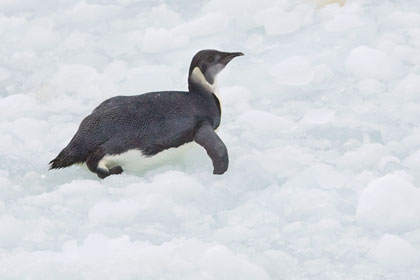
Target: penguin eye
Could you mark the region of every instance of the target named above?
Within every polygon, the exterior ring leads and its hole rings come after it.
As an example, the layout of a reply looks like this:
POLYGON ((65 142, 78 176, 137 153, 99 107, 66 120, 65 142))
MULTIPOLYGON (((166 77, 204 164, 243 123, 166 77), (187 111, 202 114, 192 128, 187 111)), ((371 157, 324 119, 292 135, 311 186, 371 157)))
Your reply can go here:
POLYGON ((211 63, 212 62, 214 62, 214 56, 209 56, 207 60, 207 61, 211 63))

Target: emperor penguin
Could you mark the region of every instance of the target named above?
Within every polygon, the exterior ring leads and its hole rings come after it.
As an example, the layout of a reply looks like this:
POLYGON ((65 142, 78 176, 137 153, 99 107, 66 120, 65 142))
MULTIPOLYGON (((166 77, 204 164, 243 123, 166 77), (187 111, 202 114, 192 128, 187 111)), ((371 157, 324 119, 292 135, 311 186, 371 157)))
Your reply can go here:
POLYGON ((216 76, 233 58, 244 55, 240 52, 225 52, 209 49, 198 51, 193 58, 190 65, 188 79, 188 91, 167 91, 151 92, 133 96, 115 96, 104 101, 83 119, 76 133, 66 147, 50 163, 50 169, 64 168, 76 164, 86 163, 88 169, 102 179, 113 174, 122 174, 123 168, 116 158, 125 154, 134 152, 139 155, 135 160, 146 161, 164 151, 171 148, 176 148, 187 143, 194 141, 205 149, 213 164, 213 174, 224 174, 228 168, 229 161, 227 148, 215 131, 219 126, 221 119, 221 109, 216 86, 216 76))

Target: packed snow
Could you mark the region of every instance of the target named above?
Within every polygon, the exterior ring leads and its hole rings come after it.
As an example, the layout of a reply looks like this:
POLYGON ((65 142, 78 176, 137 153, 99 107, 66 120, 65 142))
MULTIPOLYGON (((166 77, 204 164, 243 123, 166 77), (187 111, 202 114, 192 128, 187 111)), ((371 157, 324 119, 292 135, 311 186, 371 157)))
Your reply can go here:
POLYGON ((74 0, 47 1, 1 0, 0 8, 0 279, 259 279, 371 279, 420 280, 420 2, 415 0, 400 1, 358 0, 279 0, 202 0, 198 1, 74 0), (104 99, 117 95, 128 95, 159 90, 185 90, 189 64, 193 55, 199 50, 208 48, 244 52, 246 56, 235 59, 219 75, 223 122, 217 132, 229 148, 230 168, 223 176, 213 176, 210 160, 203 149, 196 145, 174 158, 146 168, 101 180, 81 166, 48 172, 48 163, 70 140, 82 119, 104 99))

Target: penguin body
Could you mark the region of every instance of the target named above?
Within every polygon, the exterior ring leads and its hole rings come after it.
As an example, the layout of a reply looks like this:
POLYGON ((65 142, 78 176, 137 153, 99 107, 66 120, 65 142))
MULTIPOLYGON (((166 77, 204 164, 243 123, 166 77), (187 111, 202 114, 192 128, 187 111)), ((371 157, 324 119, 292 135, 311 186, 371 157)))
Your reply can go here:
POLYGON ((214 131, 220 125, 221 117, 220 102, 216 95, 215 77, 232 58, 244 54, 240 53, 227 53, 214 50, 203 50, 196 54, 191 62, 189 74, 189 91, 170 91, 152 92, 134 96, 117 96, 106 100, 93 110, 81 123, 78 130, 70 142, 49 165, 51 169, 66 167, 76 163, 86 163, 88 168, 102 178, 123 172, 122 166, 127 158, 140 161, 146 161, 169 149, 194 141, 205 148, 213 162, 214 174, 223 174, 228 168, 228 157, 226 147, 214 131))

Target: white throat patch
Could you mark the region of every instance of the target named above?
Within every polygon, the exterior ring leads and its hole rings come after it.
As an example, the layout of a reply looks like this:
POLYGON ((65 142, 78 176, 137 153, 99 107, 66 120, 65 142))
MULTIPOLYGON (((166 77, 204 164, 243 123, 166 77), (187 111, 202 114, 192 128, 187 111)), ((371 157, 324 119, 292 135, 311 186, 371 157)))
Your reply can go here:
POLYGON ((216 80, 215 80, 213 85, 208 82, 199 67, 195 67, 192 72, 190 78, 195 82, 201 85, 207 89, 212 92, 219 98, 219 93, 216 80))

